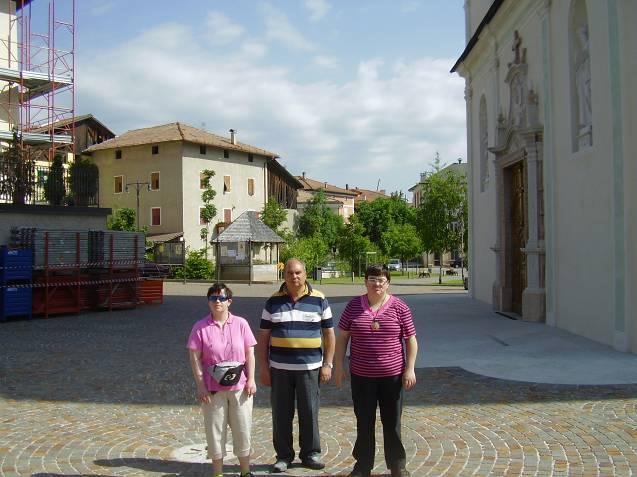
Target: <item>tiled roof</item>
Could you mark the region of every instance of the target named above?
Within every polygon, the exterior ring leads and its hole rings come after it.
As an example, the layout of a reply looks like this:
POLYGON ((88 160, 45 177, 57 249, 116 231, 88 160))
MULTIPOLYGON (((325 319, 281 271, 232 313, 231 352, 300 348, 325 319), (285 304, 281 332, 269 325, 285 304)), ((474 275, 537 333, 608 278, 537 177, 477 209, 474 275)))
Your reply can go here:
POLYGON ((306 176, 295 176, 303 185, 304 190, 309 191, 316 191, 323 190, 327 193, 334 194, 350 196, 355 197, 357 193, 349 189, 345 189, 331 185, 326 182, 322 182, 311 179, 306 176))
POLYGON ((246 211, 231 223, 215 240, 221 242, 245 242, 249 241, 262 243, 267 242, 281 243, 285 241, 270 228, 261 221, 258 217, 258 212, 252 211, 246 211))
MULTIPOLYGON (((304 204, 310 202, 316 195, 311 191, 303 190, 299 190, 297 194, 297 202, 300 204, 304 204)), ((326 197, 324 201, 328 204, 338 204, 343 205, 343 200, 349 200, 352 198, 344 197, 339 200, 332 197, 326 197)))
POLYGON ((350 189, 354 191, 359 195, 355 198, 355 202, 363 202, 365 201, 370 202, 378 198, 390 198, 384 191, 376 191, 358 188, 350 189))
POLYGON ((96 151, 164 142, 181 141, 217 147, 224 149, 256 154, 272 158, 278 157, 277 154, 246 144, 238 142, 234 144, 227 138, 198 129, 183 123, 176 122, 168 124, 146 128, 128 131, 121 135, 114 138, 92 146, 85 151, 90 153, 96 151))
POLYGON ((72 118, 65 119, 57 121, 49 125, 42 126, 33 130, 32 132, 44 132, 63 127, 73 123, 78 124, 83 121, 89 120, 98 124, 102 127, 106 129, 114 135, 111 130, 98 120, 91 114, 84 114, 86 115, 75 116, 72 118))

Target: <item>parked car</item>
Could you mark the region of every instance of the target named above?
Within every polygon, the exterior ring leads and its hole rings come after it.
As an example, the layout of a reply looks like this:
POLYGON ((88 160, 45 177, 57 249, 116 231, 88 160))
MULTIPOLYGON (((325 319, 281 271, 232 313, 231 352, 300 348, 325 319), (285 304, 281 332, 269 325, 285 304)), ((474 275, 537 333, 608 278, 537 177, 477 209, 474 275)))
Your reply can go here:
POLYGON ((390 271, 397 271, 401 270, 402 267, 400 259, 394 258, 389 260, 387 267, 390 271))

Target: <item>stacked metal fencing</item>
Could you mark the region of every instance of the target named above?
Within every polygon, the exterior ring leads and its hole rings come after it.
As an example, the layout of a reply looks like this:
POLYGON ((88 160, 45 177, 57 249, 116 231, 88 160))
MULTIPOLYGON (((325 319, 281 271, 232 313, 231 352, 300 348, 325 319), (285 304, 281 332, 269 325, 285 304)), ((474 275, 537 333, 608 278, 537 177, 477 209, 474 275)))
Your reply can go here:
POLYGON ((30 227, 19 227, 11 229, 10 249, 31 251, 33 258, 33 279, 29 284, 22 284, 33 289, 32 304, 33 315, 46 315, 58 313, 76 313, 87 309, 136 307, 140 300, 139 295, 140 269, 144 262, 145 238, 143 232, 126 232, 98 230, 61 230, 30 227))

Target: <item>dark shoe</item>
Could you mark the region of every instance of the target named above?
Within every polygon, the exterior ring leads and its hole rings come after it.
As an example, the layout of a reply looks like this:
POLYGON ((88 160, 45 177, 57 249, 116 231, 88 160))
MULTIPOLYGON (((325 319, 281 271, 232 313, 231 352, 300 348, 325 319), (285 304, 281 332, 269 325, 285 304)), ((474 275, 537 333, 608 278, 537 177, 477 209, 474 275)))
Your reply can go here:
POLYGON ((356 468, 355 466, 354 469, 352 471, 347 477, 371 477, 371 472, 366 472, 356 468))
POLYGON ((302 460, 302 465, 308 468, 315 470, 320 470, 324 468, 325 464, 321 462, 318 456, 316 455, 311 455, 302 460))
POLYGON ((291 463, 290 461, 282 459, 277 459, 277 460, 273 465, 271 471, 273 473, 281 473, 286 471, 290 465, 291 463))
POLYGON ((403 467, 401 468, 392 468, 391 471, 391 477, 410 477, 410 472, 408 471, 403 467))

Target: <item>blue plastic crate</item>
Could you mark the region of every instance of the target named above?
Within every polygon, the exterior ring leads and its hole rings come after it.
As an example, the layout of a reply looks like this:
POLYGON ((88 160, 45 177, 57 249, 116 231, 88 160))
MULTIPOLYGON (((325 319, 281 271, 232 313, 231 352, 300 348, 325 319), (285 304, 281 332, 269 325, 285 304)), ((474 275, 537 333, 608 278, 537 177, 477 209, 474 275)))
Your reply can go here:
POLYGON ((13 286, 7 286, 0 288, 0 320, 4 320, 9 317, 16 316, 27 316, 30 318, 32 314, 32 288, 29 286, 23 286, 19 287, 13 286))
POLYGON ((11 249, 5 246, 0 246, 0 284, 4 284, 16 280, 31 280, 33 272, 33 253, 32 249, 11 249))

